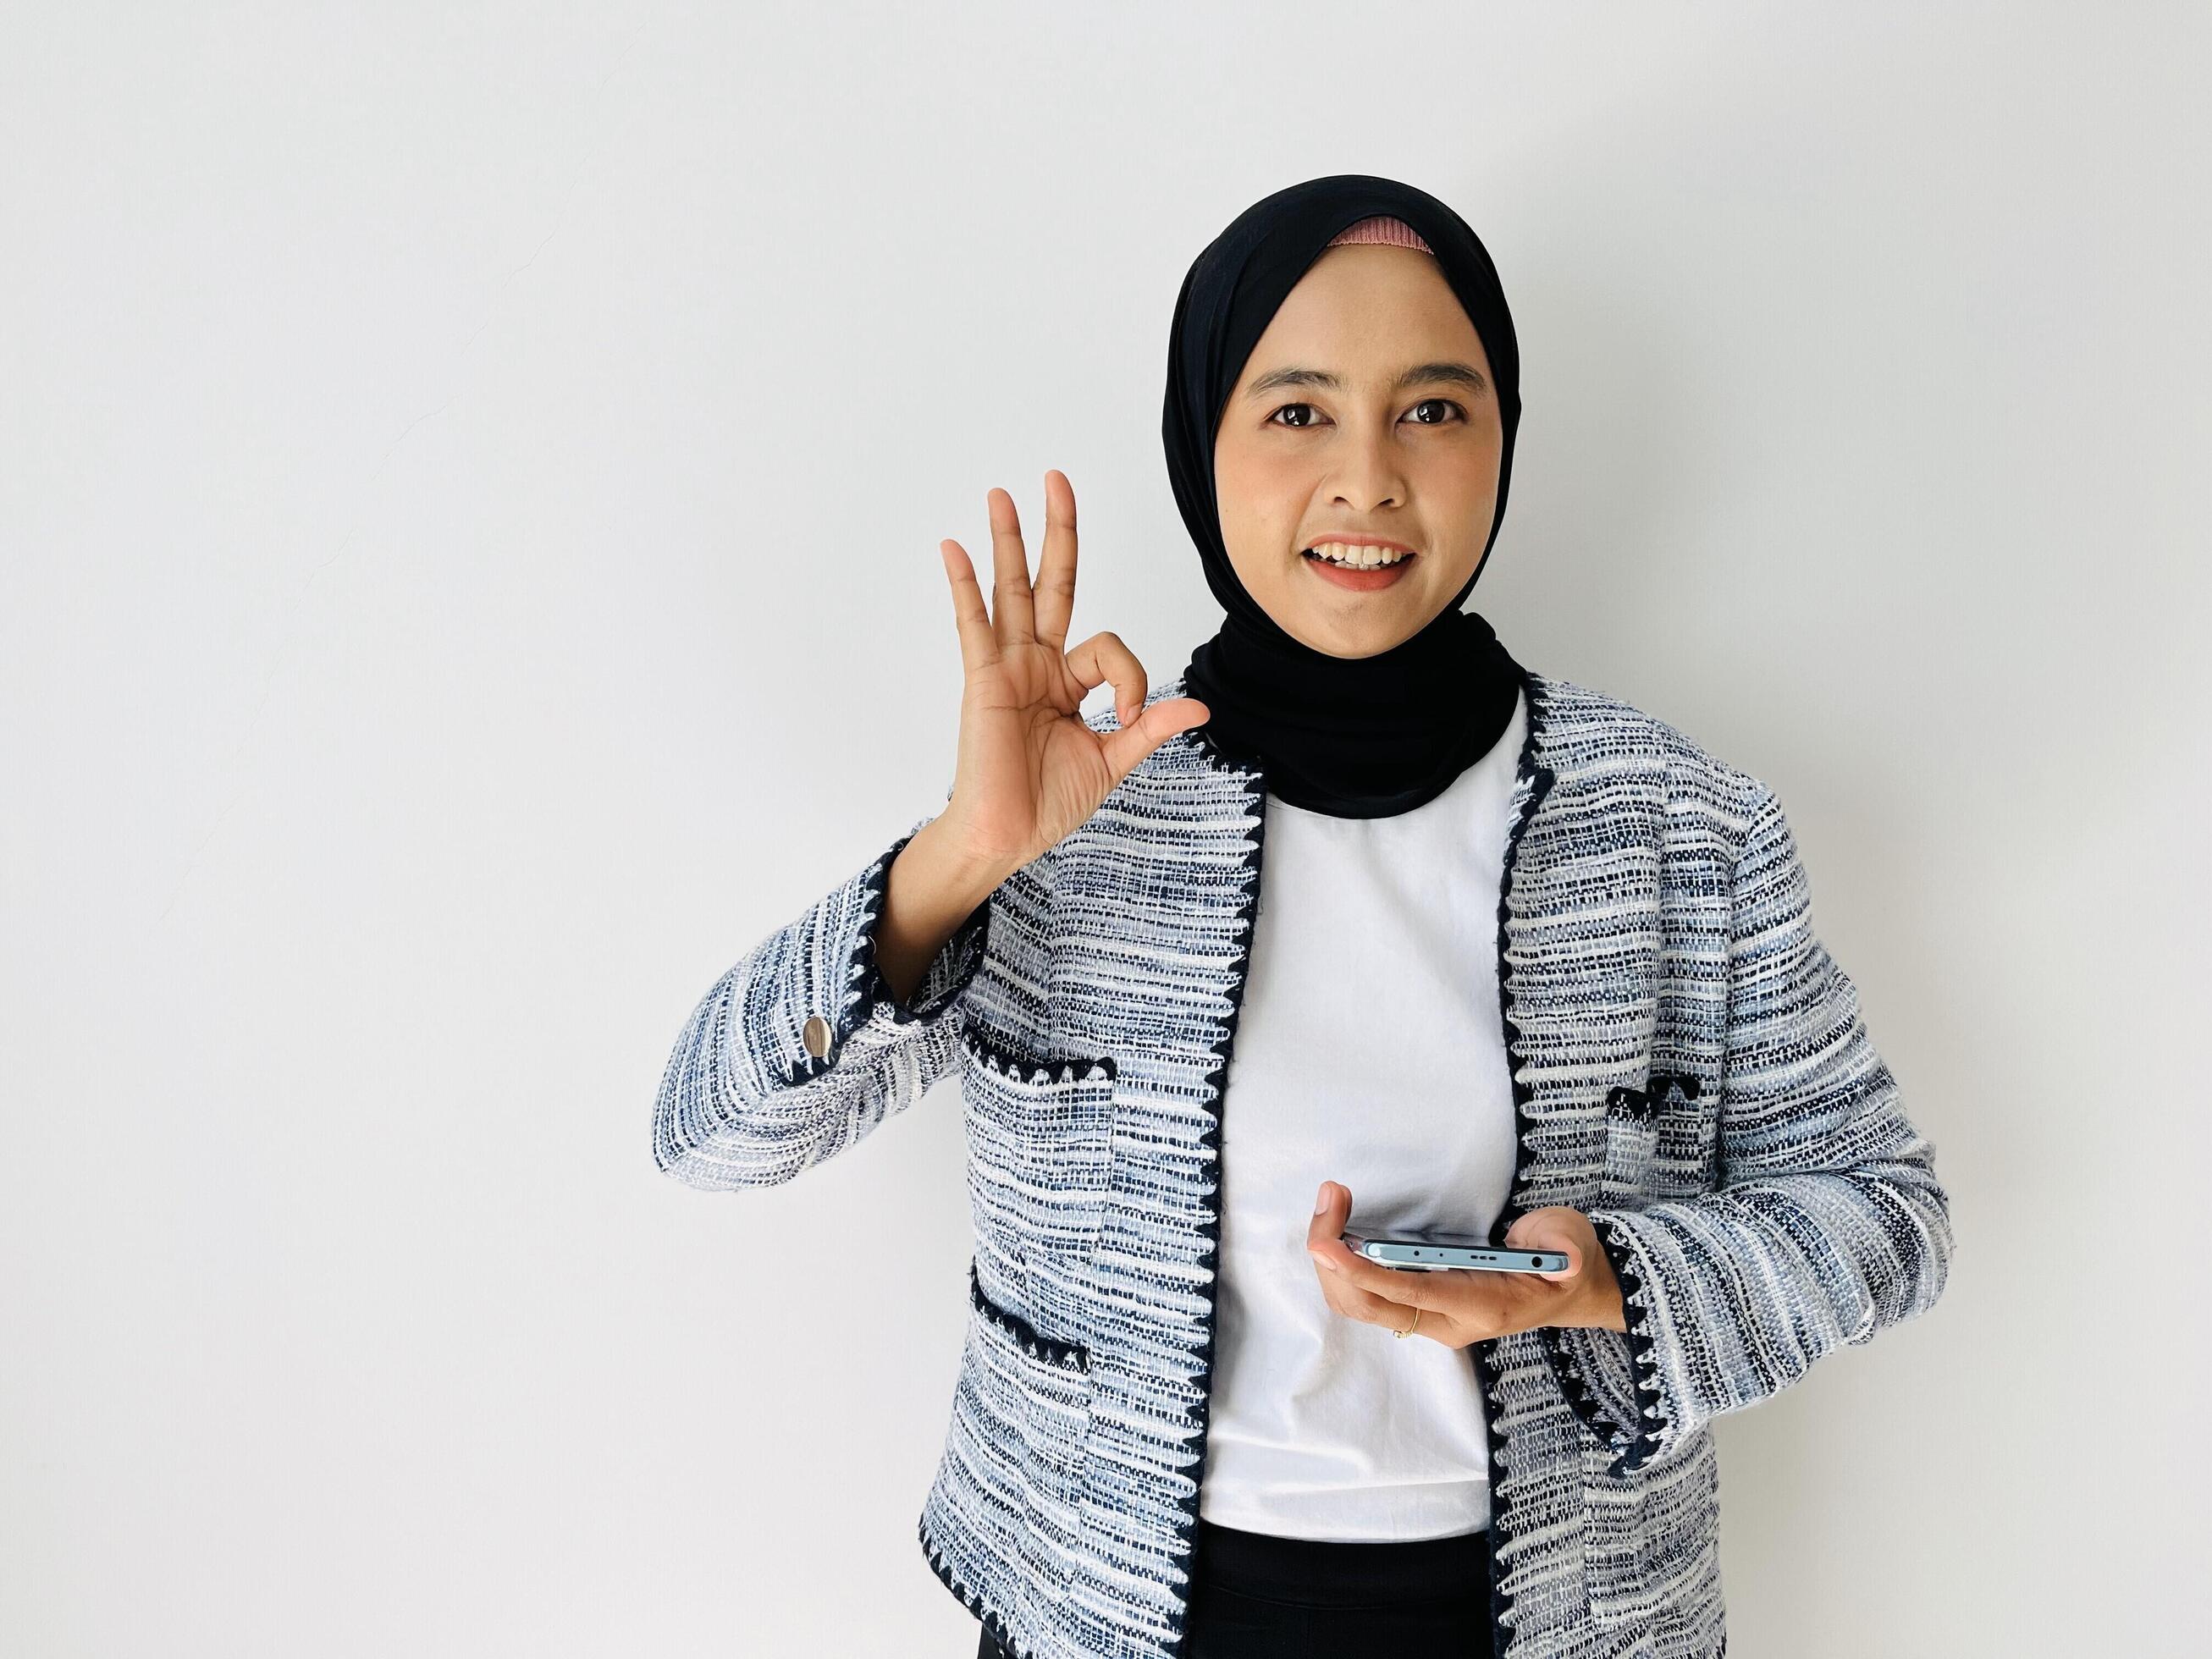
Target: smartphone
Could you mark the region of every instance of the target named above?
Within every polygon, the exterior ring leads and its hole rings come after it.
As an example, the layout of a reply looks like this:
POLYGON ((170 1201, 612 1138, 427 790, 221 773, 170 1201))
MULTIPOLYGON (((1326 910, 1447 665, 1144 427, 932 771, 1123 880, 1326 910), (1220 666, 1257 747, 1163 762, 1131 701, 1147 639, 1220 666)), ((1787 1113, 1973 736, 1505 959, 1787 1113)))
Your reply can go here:
POLYGON ((1445 1231, 1430 1231, 1362 1238, 1347 1233, 1343 1237, 1347 1246, 1366 1259, 1395 1268, 1429 1272, 1454 1268, 1504 1272, 1559 1272, 1571 1266, 1565 1253, 1492 1246, 1480 1236, 1445 1231))

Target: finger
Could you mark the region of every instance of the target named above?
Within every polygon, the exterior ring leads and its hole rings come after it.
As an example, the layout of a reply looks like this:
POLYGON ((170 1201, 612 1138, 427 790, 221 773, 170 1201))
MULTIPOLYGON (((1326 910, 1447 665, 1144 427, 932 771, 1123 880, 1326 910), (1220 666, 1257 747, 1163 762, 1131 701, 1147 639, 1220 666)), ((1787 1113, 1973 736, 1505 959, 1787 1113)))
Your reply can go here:
POLYGON ((994 619, 997 638, 1002 647, 1028 641, 1034 638, 1034 611, 1029 570, 1017 510, 1010 493, 995 486, 987 496, 994 550, 994 619))
POLYGON ((1559 1283, 1577 1278, 1583 1266, 1583 1248, 1577 1230, 1569 1218, 1577 1213, 1552 1206, 1525 1212, 1509 1227, 1503 1241, 1508 1249, 1561 1251, 1569 1256, 1569 1267, 1563 1270, 1549 1270, 1533 1275, 1559 1283))
POLYGON ((1077 572, 1077 532, 1075 503, 1072 485, 1064 474, 1054 469, 1045 473, 1046 529, 1034 587, 1036 633, 1038 641, 1062 650, 1073 610, 1077 572))
POLYGON ((1140 660, 1118 635, 1108 630, 1092 635, 1066 653, 1063 664, 1074 681, 1077 701, 1100 684, 1110 680, 1114 685, 1115 716, 1126 728, 1143 705, 1147 691, 1147 678, 1140 660))
POLYGON ((1349 1255, 1349 1249, 1342 1244, 1341 1236, 1347 1224, 1352 1199, 1348 1188, 1334 1181, 1323 1181, 1316 1189, 1316 1207, 1309 1223, 1308 1245, 1310 1251, 1330 1244, 1349 1255))
POLYGON ((1423 1273, 1398 1271, 1373 1263, 1352 1250, 1343 1240, 1353 1201, 1348 1188, 1336 1182, 1323 1182, 1316 1196, 1319 1206, 1309 1222, 1308 1248, 1318 1270, 1332 1281, 1346 1312, 1381 1323, 1395 1317, 1399 1327, 1408 1322, 1413 1305, 1440 1309, 1446 1305, 1424 1285, 1417 1291, 1406 1288, 1405 1281, 1423 1281, 1432 1276, 1423 1273))
POLYGON ((1351 1318, 1370 1319, 1372 1299, 1350 1287, 1342 1268, 1352 1255, 1340 1237, 1348 1220, 1352 1200, 1348 1189, 1333 1182, 1322 1182, 1317 1188, 1316 1207, 1309 1223, 1307 1246, 1325 1298, 1333 1310, 1351 1318))
POLYGON ((948 539, 940 543, 940 554, 951 588, 964 674, 970 674, 998 659, 999 647, 970 557, 958 542, 948 539))
POLYGON ((1346 1317, 1357 1317, 1348 1304, 1348 1298, 1340 1288, 1342 1283, 1340 1275, 1332 1273, 1316 1258, 1312 1261, 1311 1267, 1325 1304, 1333 1311, 1346 1317))
POLYGON ((1456 1301, 1449 1288, 1435 1282, 1450 1275, 1384 1266, 1355 1252, 1342 1241, 1352 1204, 1352 1194, 1340 1183, 1331 1182, 1322 1184, 1322 1208, 1311 1218, 1307 1247, 1324 1272, 1331 1271, 1346 1291, 1388 1305, 1446 1311, 1456 1301))
POLYGON ((1346 1249, 1339 1267, 1347 1289, 1364 1293, 1379 1300, 1437 1312, 1449 1312, 1460 1300, 1456 1289, 1439 1282, 1453 1277, 1450 1273, 1386 1267, 1346 1249))
POLYGON ((1340 1280, 1334 1286, 1337 1310, 1348 1316, 1402 1333, 1415 1326, 1417 1312, 1425 1311, 1413 1305, 1344 1284, 1340 1280))
POLYGON ((1402 1330, 1413 1322, 1414 1308, 1350 1285, 1342 1273, 1325 1266, 1318 1251, 1315 1252, 1313 1268, 1324 1300, 1332 1310, 1346 1317, 1402 1330))

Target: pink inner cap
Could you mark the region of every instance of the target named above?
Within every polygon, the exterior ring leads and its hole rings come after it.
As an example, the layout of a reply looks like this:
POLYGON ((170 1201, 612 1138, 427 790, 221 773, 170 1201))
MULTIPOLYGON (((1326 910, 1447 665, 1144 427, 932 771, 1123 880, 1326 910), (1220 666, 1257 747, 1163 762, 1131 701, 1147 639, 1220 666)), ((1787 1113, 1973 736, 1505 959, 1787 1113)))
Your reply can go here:
POLYGON ((1433 254, 1427 242, 1407 222, 1393 216, 1379 216, 1361 220, 1334 237, 1327 246, 1352 245, 1381 245, 1407 247, 1433 254))

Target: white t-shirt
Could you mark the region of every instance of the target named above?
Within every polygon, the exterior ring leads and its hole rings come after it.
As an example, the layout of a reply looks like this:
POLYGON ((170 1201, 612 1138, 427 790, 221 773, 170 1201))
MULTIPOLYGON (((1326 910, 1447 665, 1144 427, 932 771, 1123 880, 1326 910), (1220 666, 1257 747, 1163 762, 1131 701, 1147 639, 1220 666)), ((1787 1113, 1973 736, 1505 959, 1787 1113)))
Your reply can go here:
POLYGON ((1431 802, 1394 817, 1339 818, 1266 799, 1261 884, 1248 977, 1223 1093, 1221 1242, 1208 1443, 1199 1512, 1212 1523, 1277 1535, 1344 1540, 1424 1539, 1484 1529, 1490 1517, 1486 1407, 1471 1352, 1337 1314, 1326 1304, 1305 1242, 1318 1187, 1328 1179, 1350 1189, 1352 1233, 1401 1227, 1487 1234, 1504 1209, 1516 1162, 1515 1118, 1497 983, 1498 912, 1510 799, 1528 719, 1524 698, 1499 741, 1431 802))

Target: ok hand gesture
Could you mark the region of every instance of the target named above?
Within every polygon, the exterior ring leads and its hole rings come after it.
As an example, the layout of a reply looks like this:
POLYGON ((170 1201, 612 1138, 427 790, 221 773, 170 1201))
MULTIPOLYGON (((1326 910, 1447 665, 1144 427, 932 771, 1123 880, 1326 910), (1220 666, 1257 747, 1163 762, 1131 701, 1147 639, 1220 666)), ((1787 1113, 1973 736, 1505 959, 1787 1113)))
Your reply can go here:
POLYGON ((988 493, 994 568, 994 605, 988 611, 970 559, 957 540, 939 545, 951 591, 965 677, 955 785, 942 819, 950 842, 972 867, 1007 874, 1019 869, 1088 821, 1115 784, 1163 742, 1210 717, 1206 704, 1184 696, 1143 707, 1148 690, 1145 668, 1117 634, 1100 631, 1068 649, 1064 642, 1073 605, 1077 567, 1076 506, 1071 483, 1057 470, 1047 472, 1045 542, 1033 587, 1014 502, 1002 488, 988 493), (1079 707, 1088 691, 1110 679, 1121 729, 1100 735, 1085 725, 1079 707))

